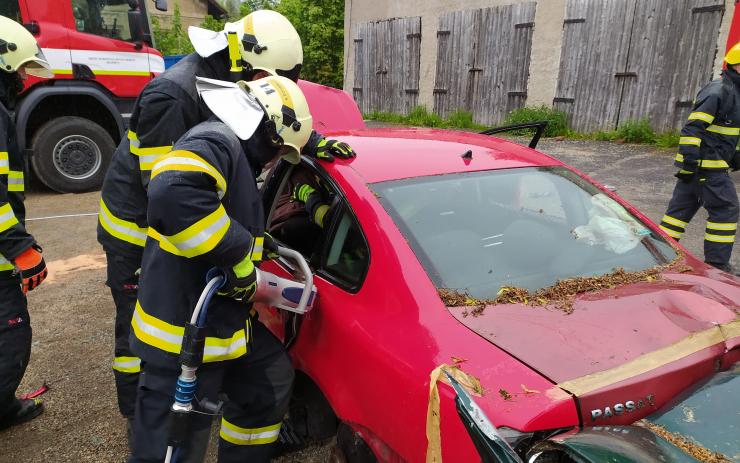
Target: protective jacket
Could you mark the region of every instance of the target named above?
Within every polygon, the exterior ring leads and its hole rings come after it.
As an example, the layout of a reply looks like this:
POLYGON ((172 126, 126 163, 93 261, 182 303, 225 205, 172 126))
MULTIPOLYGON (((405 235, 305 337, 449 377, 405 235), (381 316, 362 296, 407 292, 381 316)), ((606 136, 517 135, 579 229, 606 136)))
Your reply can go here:
POLYGON ((724 71, 722 77, 711 82, 701 89, 696 98, 687 122, 680 133, 679 151, 675 159, 675 165, 688 172, 720 173, 725 172, 730 168, 734 170, 740 169, 740 157, 735 150, 740 136, 740 74, 729 69, 724 71))
MULTIPOLYGON (((259 153, 244 151, 243 144, 227 126, 218 120, 198 124, 177 142, 172 151, 155 163, 148 190, 149 205, 148 210, 149 235, 144 252, 137 304, 132 321, 131 349, 144 361, 163 367, 177 366, 184 328, 206 283, 206 273, 213 267, 231 268, 250 254, 255 261, 261 258, 260 242, 264 234, 263 210, 254 172, 260 169, 259 153)), ((204 362, 215 362, 237 358, 246 354, 251 337, 251 317, 249 304, 217 295, 209 306, 204 362)))
POLYGON ((173 144, 187 131, 199 123, 208 119, 212 114, 200 100, 195 87, 195 75, 223 80, 228 78, 228 63, 222 52, 205 59, 194 53, 189 55, 149 83, 138 98, 130 122, 128 134, 120 143, 114 155, 103 185, 98 230, 98 240, 106 251, 127 254, 140 253, 145 244, 147 225, 146 215, 147 205, 146 191, 152 167, 158 158, 171 150, 173 144))
POLYGON ((10 262, 34 244, 34 239, 26 230, 24 224, 25 215, 24 198, 23 158, 17 144, 15 126, 9 113, 5 106, 0 101, 0 282, 11 280, 19 280, 18 276, 14 274, 14 266, 10 262))

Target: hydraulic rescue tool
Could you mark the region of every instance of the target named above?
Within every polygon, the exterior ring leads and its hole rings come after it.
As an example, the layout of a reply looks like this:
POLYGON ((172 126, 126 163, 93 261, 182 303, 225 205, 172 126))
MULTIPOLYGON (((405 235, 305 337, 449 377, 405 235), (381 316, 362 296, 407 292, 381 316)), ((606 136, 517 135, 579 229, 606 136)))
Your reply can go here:
MULTIPOLYGON (((207 283, 192 313, 190 322, 186 325, 180 352, 181 373, 176 383, 175 400, 171 407, 168 446, 164 463, 173 463, 177 461, 178 450, 188 439, 190 414, 196 412, 212 414, 219 414, 222 404, 195 398, 197 383, 196 371, 203 361, 206 333, 205 322, 209 303, 225 281, 225 277, 221 271, 215 268, 207 273, 207 283), (197 408, 192 402, 197 401, 197 408)), ((299 252, 283 247, 278 247, 278 254, 297 263, 301 281, 294 281, 257 269, 257 288, 252 302, 261 302, 281 309, 303 314, 311 310, 316 298, 316 289, 313 285, 313 276, 307 263, 299 252)))

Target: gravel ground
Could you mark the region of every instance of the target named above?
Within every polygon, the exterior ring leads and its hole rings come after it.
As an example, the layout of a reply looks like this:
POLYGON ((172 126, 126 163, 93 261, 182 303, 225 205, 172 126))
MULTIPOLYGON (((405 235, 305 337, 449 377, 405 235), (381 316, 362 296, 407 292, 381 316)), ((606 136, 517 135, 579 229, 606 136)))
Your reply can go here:
MULTIPOLYGON (((43 396, 47 410, 41 417, 27 424, 0 433, 0 461, 18 463, 35 462, 122 462, 126 455, 125 423, 117 411, 110 361, 112 355, 113 305, 106 287, 103 253, 95 241, 95 216, 28 221, 28 228, 45 247, 45 255, 50 268, 50 280, 28 296, 34 334, 31 362, 20 390, 24 392, 35 389, 45 382, 52 388, 43 396)), ((595 142, 545 140, 539 145, 541 150, 576 167, 600 182, 616 186, 620 194, 656 221, 662 216, 674 183, 671 161, 672 151, 640 146, 595 142)), ((27 203, 30 218, 97 211, 99 194, 60 195, 44 191, 31 191, 27 203)), ((682 243, 691 251, 701 256, 704 216, 703 211, 691 224, 682 243)), ((329 445, 281 458, 280 463, 328 461, 329 445)), ((738 265, 737 251, 733 256, 733 264, 738 265)), ((216 461, 211 451, 208 461, 216 461)))

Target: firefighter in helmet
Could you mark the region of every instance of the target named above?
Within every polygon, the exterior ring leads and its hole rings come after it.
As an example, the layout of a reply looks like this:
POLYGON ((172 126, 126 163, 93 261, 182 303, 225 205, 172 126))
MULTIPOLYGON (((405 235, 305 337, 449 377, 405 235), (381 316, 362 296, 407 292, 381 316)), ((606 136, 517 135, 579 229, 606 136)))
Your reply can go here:
MULTIPOLYGON (((216 117, 194 127, 175 143, 172 151, 154 163, 148 190, 149 237, 144 251, 138 299, 132 320, 131 349, 143 363, 137 399, 132 456, 128 463, 161 462, 165 456, 168 440, 168 414, 173 403, 184 329, 205 286, 208 270, 217 266, 226 276, 226 284, 210 303, 207 315, 202 365, 198 370, 197 400, 217 399, 220 393, 228 396, 221 421, 218 462, 268 462, 288 407, 294 372, 284 347, 258 319, 250 303, 256 289, 256 267, 276 245, 263 231, 265 220, 255 174, 280 157, 297 164, 301 150, 310 137, 312 121, 305 98, 296 84, 286 77, 271 76, 236 87, 229 95, 212 103, 203 95, 216 117), (256 111, 244 112, 251 105, 256 111)), ((207 431, 212 417, 197 415, 189 424, 192 434, 207 431)), ((204 449, 187 445, 181 447, 179 458, 198 462, 204 449)))
POLYGON ((661 229, 676 240, 681 238, 687 225, 702 205, 708 213, 704 239, 704 261, 724 271, 733 272, 730 260, 736 233, 739 209, 737 192, 728 171, 740 170, 740 153, 736 151, 740 134, 740 43, 736 43, 725 56, 727 67, 720 78, 709 83, 699 91, 688 119, 681 132, 679 151, 675 158, 675 165, 680 169, 675 175, 678 179, 666 212, 660 224, 661 229))
POLYGON ((23 26, 8 18, 0 16, 0 430, 33 419, 43 411, 43 404, 37 399, 19 399, 14 395, 29 362, 32 335, 25 293, 33 289, 43 281, 47 272, 40 248, 33 237, 25 229, 23 157, 17 145, 15 128, 9 110, 28 75, 46 78, 54 77, 50 67, 33 36, 23 26))
MULTIPOLYGON (((292 25, 285 17, 274 11, 256 11, 216 32, 190 27, 189 36, 197 52, 189 55, 149 83, 138 98, 132 114, 128 134, 120 143, 114 155, 103 185, 99 216, 98 239, 107 255, 107 284, 110 288, 116 308, 114 370, 120 412, 129 419, 129 429, 133 418, 136 387, 141 366, 139 358, 131 353, 128 343, 130 323, 135 304, 141 258, 147 234, 147 188, 153 166, 156 160, 170 151, 174 143, 188 130, 211 117, 212 113, 199 99, 196 89, 196 76, 221 80, 251 80, 269 75, 282 75, 294 81, 298 79, 303 58, 300 38, 292 25)), ((324 138, 312 131, 311 138, 302 153, 330 161, 336 156, 351 157, 355 154, 346 144, 324 138)))

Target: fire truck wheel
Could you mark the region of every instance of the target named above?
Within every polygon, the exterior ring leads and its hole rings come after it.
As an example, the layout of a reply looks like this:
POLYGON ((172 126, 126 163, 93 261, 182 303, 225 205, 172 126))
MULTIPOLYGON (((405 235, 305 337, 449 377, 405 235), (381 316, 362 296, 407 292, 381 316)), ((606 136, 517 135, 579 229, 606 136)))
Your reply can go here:
POLYGON ((101 186, 111 158, 115 149, 115 145, 109 134, 97 123, 85 118, 67 116, 52 119, 37 130, 33 139, 33 155, 31 159, 34 172, 45 185, 54 190, 64 193, 90 191, 101 186))
POLYGON ((378 463, 374 454, 363 438, 348 425, 344 423, 340 423, 337 432, 336 445, 332 448, 331 463, 378 463))

